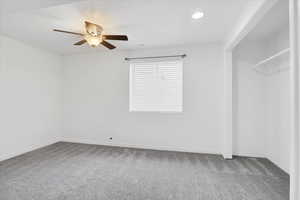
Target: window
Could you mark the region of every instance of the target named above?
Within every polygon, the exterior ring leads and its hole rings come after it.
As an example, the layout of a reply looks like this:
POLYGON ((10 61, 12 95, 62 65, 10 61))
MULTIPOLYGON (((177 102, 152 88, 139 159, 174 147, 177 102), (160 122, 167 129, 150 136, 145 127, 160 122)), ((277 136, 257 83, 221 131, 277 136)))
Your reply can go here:
POLYGON ((183 108, 182 103, 182 64, 183 66, 182 60, 178 60, 174 61, 152 62, 130 63, 130 111, 138 111, 161 112, 182 112, 183 108))

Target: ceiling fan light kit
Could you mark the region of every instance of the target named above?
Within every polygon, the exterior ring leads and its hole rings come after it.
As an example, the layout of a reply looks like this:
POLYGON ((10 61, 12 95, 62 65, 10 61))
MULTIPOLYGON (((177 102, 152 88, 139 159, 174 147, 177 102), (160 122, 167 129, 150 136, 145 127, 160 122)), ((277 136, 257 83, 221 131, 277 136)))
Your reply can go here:
POLYGON ((55 29, 53 31, 65 33, 70 34, 78 35, 83 37, 83 40, 80 41, 74 44, 75 45, 81 45, 87 42, 91 47, 96 47, 100 45, 101 44, 109 49, 113 49, 116 48, 115 46, 106 41, 107 40, 117 40, 128 41, 128 37, 125 35, 103 35, 103 30, 102 26, 89 22, 85 21, 85 34, 72 32, 68 31, 61 30, 55 29))
POLYGON ((96 47, 103 41, 102 37, 92 36, 88 34, 84 36, 84 38, 91 47, 96 47))

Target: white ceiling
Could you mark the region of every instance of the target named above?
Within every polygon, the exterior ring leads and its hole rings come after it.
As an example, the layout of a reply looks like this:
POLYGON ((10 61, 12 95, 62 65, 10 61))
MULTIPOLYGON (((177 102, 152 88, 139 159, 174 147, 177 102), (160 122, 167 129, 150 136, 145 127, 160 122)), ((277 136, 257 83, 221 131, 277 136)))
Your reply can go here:
POLYGON ((273 34, 282 31, 284 27, 285 28, 288 29, 289 27, 289 0, 279 0, 270 10, 256 26, 248 35, 245 39, 246 40, 254 41, 255 40, 263 40, 269 37, 273 34))
POLYGON ((51 30, 54 28, 78 32, 83 32, 84 22, 86 20, 102 25, 106 34, 127 34, 129 38, 129 42, 110 41, 120 49, 128 49, 161 47, 179 45, 218 42, 224 41, 233 28, 235 24, 250 0, 139 0, 31 0, 27 0, 23 10, 18 1, 6 1, 7 10, 14 11, 4 15, 1 27, 1 32, 6 35, 41 48, 47 49, 62 54, 67 54, 91 51, 95 51, 103 48, 92 49, 86 45, 78 47, 71 45, 80 40, 80 36, 71 35, 54 32, 51 30), (197 20, 191 19, 191 14, 197 10, 203 11, 205 14, 204 18, 197 20), (18 8, 13 10, 14 4, 18 4, 18 8), (39 9, 36 5, 40 5, 39 9))

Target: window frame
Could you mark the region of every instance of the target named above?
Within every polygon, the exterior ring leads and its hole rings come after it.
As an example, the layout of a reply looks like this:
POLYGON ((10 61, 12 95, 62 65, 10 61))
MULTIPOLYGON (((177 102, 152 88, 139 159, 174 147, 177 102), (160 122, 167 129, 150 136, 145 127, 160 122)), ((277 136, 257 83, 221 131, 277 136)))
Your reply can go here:
POLYGON ((159 113, 183 113, 183 64, 184 64, 182 59, 172 59, 170 60, 158 60, 152 61, 154 60, 148 61, 140 61, 130 62, 129 75, 129 112, 140 112, 159 113), (133 94, 134 86, 134 79, 135 81, 134 71, 137 63, 138 64, 152 64, 157 63, 155 64, 164 63, 170 63, 175 61, 178 68, 177 71, 177 75, 180 78, 176 81, 179 82, 180 86, 178 87, 177 88, 180 93, 180 97, 179 99, 180 103, 177 105, 174 105, 174 109, 178 105, 178 109, 168 110, 169 109, 163 110, 164 109, 159 110, 159 108, 157 109, 138 109, 134 108, 133 100, 134 96, 133 94))

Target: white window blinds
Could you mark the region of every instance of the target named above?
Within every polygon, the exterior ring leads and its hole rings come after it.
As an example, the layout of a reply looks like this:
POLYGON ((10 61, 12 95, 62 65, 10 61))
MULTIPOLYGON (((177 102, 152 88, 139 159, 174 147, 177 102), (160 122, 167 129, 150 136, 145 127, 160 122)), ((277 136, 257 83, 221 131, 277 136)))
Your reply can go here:
POLYGON ((182 60, 177 60, 175 61, 153 62, 131 63, 130 66, 130 111, 138 111, 161 112, 182 112, 183 108, 182 103, 182 60))

